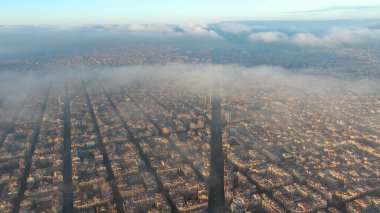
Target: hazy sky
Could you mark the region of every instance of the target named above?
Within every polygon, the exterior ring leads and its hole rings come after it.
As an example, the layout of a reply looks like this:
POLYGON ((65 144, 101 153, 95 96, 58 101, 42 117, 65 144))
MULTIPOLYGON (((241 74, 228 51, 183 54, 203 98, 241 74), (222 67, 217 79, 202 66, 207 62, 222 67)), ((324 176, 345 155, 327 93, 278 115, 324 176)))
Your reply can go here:
POLYGON ((249 19, 253 20, 298 19, 347 19, 380 18, 380 0, 374 0, 264 0, 170 0, 8 0, 3 0, 0 4, 0 24, 83 24, 87 23, 96 24, 112 24, 145 23, 149 24, 160 23, 203 23, 221 21, 249 19))

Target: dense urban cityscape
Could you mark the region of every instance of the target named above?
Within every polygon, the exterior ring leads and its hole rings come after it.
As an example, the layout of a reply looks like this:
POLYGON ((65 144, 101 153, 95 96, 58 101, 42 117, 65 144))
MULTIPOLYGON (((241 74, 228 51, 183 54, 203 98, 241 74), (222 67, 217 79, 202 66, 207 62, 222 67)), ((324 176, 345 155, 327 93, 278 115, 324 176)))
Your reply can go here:
POLYGON ((139 76, 134 79, 125 78, 132 72, 120 77, 121 72, 81 71, 74 74, 45 74, 49 77, 32 86, 21 86, 16 90, 2 92, 1 115, 0 201, 3 212, 168 212, 206 212, 208 206, 210 179, 211 138, 213 125, 213 101, 220 98, 224 172, 225 209, 232 212, 378 212, 380 201, 379 157, 380 133, 379 117, 380 111, 380 95, 378 90, 358 91, 344 87, 339 90, 328 86, 301 90, 294 85, 279 84, 241 79, 239 83, 230 84, 229 80, 220 79, 220 97, 213 96, 213 84, 201 79, 202 75, 186 76, 157 73, 155 77, 139 76))
POLYGON ((380 0, 320 0, 316 1, 294 0, 239 1, 223 0, 199 0, 81 1, 16 0, 2 2, 0 8, 0 213, 380 213, 380 0))

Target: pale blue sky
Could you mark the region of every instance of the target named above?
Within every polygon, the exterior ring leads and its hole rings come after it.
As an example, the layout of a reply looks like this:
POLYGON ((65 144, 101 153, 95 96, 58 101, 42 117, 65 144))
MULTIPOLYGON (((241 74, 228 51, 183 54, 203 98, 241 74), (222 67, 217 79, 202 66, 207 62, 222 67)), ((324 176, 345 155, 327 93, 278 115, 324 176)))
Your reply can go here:
POLYGON ((347 19, 380 18, 380 0, 374 0, 264 0, 148 0, 3 0, 0 4, 0 24, 5 25, 12 24, 36 24, 73 25, 90 23, 93 24, 124 24, 135 23, 158 24, 199 23, 204 23, 233 20, 265 20, 288 19, 347 19))

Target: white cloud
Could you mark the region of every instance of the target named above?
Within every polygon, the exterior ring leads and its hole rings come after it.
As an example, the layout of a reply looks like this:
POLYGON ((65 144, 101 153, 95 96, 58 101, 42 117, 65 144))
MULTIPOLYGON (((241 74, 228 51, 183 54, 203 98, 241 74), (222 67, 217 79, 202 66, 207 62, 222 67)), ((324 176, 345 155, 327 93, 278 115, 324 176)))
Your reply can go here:
POLYGON ((283 33, 274 31, 273 32, 269 31, 270 32, 264 32, 254 33, 249 36, 249 39, 253 41, 258 41, 267 43, 278 42, 286 41, 287 40, 287 36, 283 33))
POLYGON ((323 41, 319 38, 314 35, 315 34, 305 33, 299 33, 294 36, 293 36, 292 40, 295 44, 302 45, 311 46, 315 46, 322 45, 323 43, 323 41))
MULTIPOLYGON (((206 64, 175 64, 145 66, 131 66, 116 68, 109 68, 115 72, 104 72, 107 76, 111 75, 113 79, 123 81, 129 80, 132 81, 137 78, 146 80, 169 79, 173 79, 171 86, 183 90, 190 89, 194 92, 200 90, 204 91, 204 87, 209 87, 216 80, 225 85, 242 85, 247 84, 257 88, 263 87, 267 88, 281 96, 290 96, 305 95, 305 91, 310 94, 323 93, 331 95, 334 90, 339 94, 344 91, 350 91, 358 94, 373 93, 379 93, 380 89, 379 79, 346 80, 324 75, 315 75, 319 71, 311 68, 307 69, 291 70, 281 67, 266 66, 246 67, 233 64, 224 65, 206 64), (306 74, 311 72, 315 74, 306 74)), ((234 91, 224 91, 229 93, 234 91)))
POLYGON ((165 33, 169 33, 173 32, 173 29, 165 25, 149 25, 135 24, 131 24, 129 25, 110 25, 106 26, 107 28, 115 30, 123 30, 135 32, 152 32, 165 33))
POLYGON ((196 24, 191 24, 175 26, 175 27, 167 25, 157 25, 151 24, 153 25, 145 24, 126 24, 124 25, 101 25, 106 29, 124 31, 132 32, 136 32, 159 33, 168 33, 174 35, 188 35, 203 36, 215 39, 222 39, 222 38, 219 34, 212 30, 208 29, 207 25, 196 24), (183 32, 175 32, 174 28, 175 28, 177 27, 183 30, 183 32))
POLYGON ((292 37, 294 38, 291 40, 296 44, 300 45, 313 46, 334 46, 344 44, 354 44, 358 43, 363 42, 369 39, 380 39, 380 30, 374 29, 363 28, 351 29, 347 29, 335 28, 331 30, 325 35, 319 37, 312 34, 299 33, 292 37))
POLYGON ((219 34, 214 31, 207 28, 207 26, 203 25, 181 25, 180 28, 184 31, 183 33, 185 34, 201 36, 206 36, 215 39, 224 39, 219 34))
POLYGON ((252 30, 252 27, 247 25, 242 24, 238 23, 228 22, 227 23, 223 23, 219 25, 219 27, 222 31, 227 32, 238 34, 240 33, 249 32, 252 30))
POLYGON ((312 33, 305 33, 301 32, 296 34, 292 36, 288 36, 281 32, 273 31, 254 33, 249 36, 249 40, 268 43, 279 42, 290 42, 297 45, 304 46, 316 46, 333 47, 338 45, 347 44, 355 44, 359 43, 364 42, 370 39, 380 39, 380 29, 358 28, 348 29, 350 28, 333 28, 324 35, 318 36, 312 33))

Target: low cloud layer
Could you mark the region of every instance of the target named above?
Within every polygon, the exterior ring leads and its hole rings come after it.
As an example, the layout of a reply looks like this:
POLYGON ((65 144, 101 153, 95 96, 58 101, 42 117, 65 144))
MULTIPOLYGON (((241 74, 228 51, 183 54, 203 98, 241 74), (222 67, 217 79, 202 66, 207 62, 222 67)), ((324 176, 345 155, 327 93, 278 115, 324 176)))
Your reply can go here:
POLYGON ((225 32, 228 32, 237 34, 241 33, 245 33, 252 32, 250 31, 254 28, 251 26, 239 23, 231 22, 227 22, 218 25, 219 29, 225 32))
POLYGON ((249 36, 249 39, 253 41, 266 42, 264 43, 280 42, 284 41, 288 39, 286 35, 284 33, 278 32, 260 32, 258 33, 254 33, 249 36))
POLYGON ((19 33, 46 32, 48 33, 57 32, 61 34, 66 31, 75 31, 95 33, 100 32, 139 33, 143 33, 155 35, 159 34, 166 36, 195 36, 207 38, 229 40, 234 41, 234 39, 242 40, 246 39, 257 42, 272 43, 277 43, 282 42, 302 46, 316 46, 327 47, 336 46, 344 44, 355 44, 367 42, 370 40, 380 40, 380 30, 378 21, 373 20, 364 23, 359 21, 335 21, 315 22, 309 21, 289 22, 273 21, 264 22, 236 21, 207 24, 178 24, 174 25, 166 24, 131 24, 97 25, 72 26, 60 27, 39 25, 35 26, 1 26, 0 32, 6 34, 10 32, 19 33), (234 33, 234 36, 229 35, 234 33))
POLYGON ((120 30, 130 31, 137 32, 153 32, 166 33, 170 33, 175 32, 171 28, 165 25, 148 25, 136 24, 132 24, 130 25, 109 25, 108 27, 109 29, 120 30))
POLYGON ((182 26, 178 26, 183 30, 184 35, 185 34, 200 36, 204 36, 215 39, 222 39, 222 37, 217 33, 213 30, 209 29, 207 25, 180 25, 182 26))
POLYGON ((327 94, 335 91, 338 93, 343 91, 357 93, 355 94, 379 93, 380 89, 380 81, 377 79, 359 79, 351 80, 339 79, 331 76, 311 74, 306 74, 311 70, 289 70, 282 67, 268 66, 247 67, 236 65, 221 65, 201 64, 197 65, 185 64, 167 64, 169 65, 145 66, 132 66, 109 69, 101 69, 100 74, 106 78, 116 81, 123 81, 146 80, 158 83, 170 81, 172 86, 180 88, 182 90, 190 89, 191 91, 204 90, 205 87, 209 87, 214 81, 218 81, 225 85, 250 85, 251 87, 266 88, 283 93, 284 90, 314 93, 327 94))
POLYGON ((323 35, 318 35, 311 33, 302 33, 304 32, 297 33, 291 36, 288 36, 281 32, 273 31, 254 33, 249 36, 249 40, 269 43, 274 42, 284 42, 291 43, 302 46, 319 46, 328 47, 340 45, 345 44, 356 44, 364 42, 370 40, 380 40, 380 30, 378 29, 361 28, 349 29, 338 28, 334 28, 323 35))
MULTIPOLYGON (((236 34, 249 33, 255 30, 259 32, 252 33, 247 37, 251 40, 256 42, 273 43, 284 42, 302 46, 309 46, 332 47, 345 44, 357 44, 370 40, 380 40, 380 29, 372 28, 332 28, 323 34, 317 34, 309 31, 305 32, 300 31, 290 34, 288 34, 280 30, 266 31, 261 31, 253 26, 236 22, 226 22, 217 25, 217 28, 222 31, 236 34)), ((132 24, 128 25, 109 25, 104 27, 108 29, 115 30, 133 32, 162 33, 177 35, 184 35, 201 36, 214 39, 224 39, 223 35, 219 34, 214 30, 210 28, 210 25, 204 24, 191 24, 171 26, 167 25, 151 25, 132 24)))
POLYGON ((137 66, 129 66, 116 68, 112 67, 100 67, 91 71, 65 70, 53 72, 32 72, 28 74, 19 72, 4 72, 0 73, 0 99, 7 107, 7 111, 3 113, 11 114, 13 109, 12 105, 19 106, 26 97, 30 98, 37 94, 41 94, 41 90, 52 84, 59 82, 62 84, 66 81, 72 81, 81 82, 81 78, 86 79, 92 79, 98 81, 97 84, 102 84, 108 87, 118 87, 119 84, 132 84, 135 82, 148 82, 150 86, 161 85, 174 91, 203 94, 209 91, 215 81, 219 81, 223 88, 225 95, 235 95, 241 93, 241 91, 256 93, 258 90, 262 93, 274 94, 280 98, 289 98, 293 97, 301 100, 311 95, 333 96, 337 98, 370 95, 374 97, 379 97, 380 87, 380 83, 379 79, 367 79, 345 80, 327 76, 306 74, 303 70, 288 70, 282 67, 264 66, 253 67, 249 68, 236 65, 219 65, 201 64, 197 65, 187 64, 169 64, 167 65, 137 66))
POLYGON ((93 29, 108 30, 126 32, 161 33, 173 35, 185 35, 202 36, 214 39, 222 39, 222 37, 217 33, 215 31, 208 28, 208 25, 196 24, 172 25, 165 25, 143 24, 126 24, 124 25, 97 25, 91 26, 93 29))

